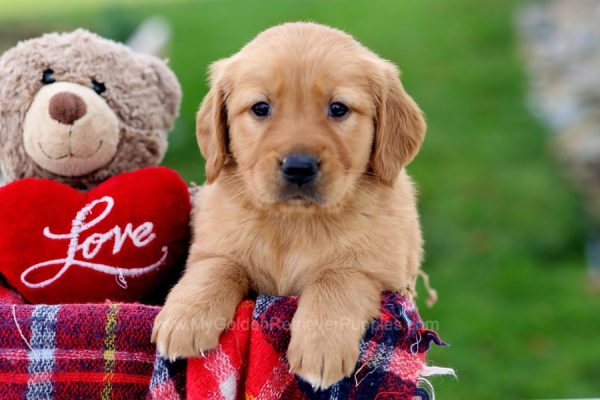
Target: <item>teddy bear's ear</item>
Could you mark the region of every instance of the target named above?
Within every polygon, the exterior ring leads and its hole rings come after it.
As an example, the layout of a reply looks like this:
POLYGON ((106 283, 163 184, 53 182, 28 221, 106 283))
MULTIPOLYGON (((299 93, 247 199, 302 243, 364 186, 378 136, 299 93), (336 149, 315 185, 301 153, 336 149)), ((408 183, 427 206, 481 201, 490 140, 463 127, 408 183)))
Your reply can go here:
POLYGON ((197 115, 196 131, 198 143, 202 153, 206 161, 206 166, 205 170, 208 183, 212 183, 218 176, 225 165, 227 159, 228 153, 227 143, 228 139, 228 121, 226 103, 226 96, 227 78, 224 70, 225 66, 226 60, 220 60, 210 66, 210 75, 211 87, 204 99, 197 115))
POLYGON ((161 103, 164 108, 163 126, 167 131, 172 129, 175 120, 179 113, 182 94, 181 88, 177 78, 171 69, 168 67, 167 62, 153 56, 147 55, 140 55, 150 67, 156 76, 156 83, 160 91, 161 103))

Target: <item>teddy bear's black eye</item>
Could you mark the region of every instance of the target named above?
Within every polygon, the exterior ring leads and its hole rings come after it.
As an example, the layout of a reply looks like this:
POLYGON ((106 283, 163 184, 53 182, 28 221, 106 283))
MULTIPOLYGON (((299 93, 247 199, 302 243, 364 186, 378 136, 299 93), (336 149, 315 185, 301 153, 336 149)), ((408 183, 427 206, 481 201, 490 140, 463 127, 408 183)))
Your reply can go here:
POLYGON ((43 76, 41 82, 44 84, 51 84, 55 82, 54 75, 54 71, 51 69, 47 69, 43 72, 43 76))
POLYGON ((338 102, 334 102, 329 105, 329 108, 328 113, 330 117, 336 118, 340 118, 347 114, 349 110, 347 106, 342 103, 338 102))
POLYGON ((95 80, 92 80, 93 89, 97 94, 101 94, 105 92, 106 90, 104 83, 99 82, 95 80))
POLYGON ((264 102, 258 102, 251 107, 252 112, 258 117, 265 117, 269 115, 271 110, 270 106, 268 103, 264 102))

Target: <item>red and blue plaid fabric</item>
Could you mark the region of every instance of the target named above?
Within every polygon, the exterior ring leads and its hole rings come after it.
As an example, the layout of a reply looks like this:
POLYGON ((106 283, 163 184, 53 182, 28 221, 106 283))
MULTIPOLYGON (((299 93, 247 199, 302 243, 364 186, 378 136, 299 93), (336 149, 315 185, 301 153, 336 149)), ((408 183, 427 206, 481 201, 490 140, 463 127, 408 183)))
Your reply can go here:
MULTIPOLYGON (((23 399, 145 399, 150 400, 205 399, 262 399, 411 399, 415 396, 427 397, 427 393, 416 386, 425 361, 425 354, 431 342, 442 344, 436 334, 425 329, 412 302, 396 293, 382 295, 382 315, 371 324, 361 344, 361 354, 355 374, 325 391, 314 392, 312 388, 289 372, 285 352, 289 339, 289 324, 297 306, 297 298, 261 296, 255 301, 247 300, 239 305, 232 328, 222 335, 218 348, 208 353, 206 357, 171 363, 157 356, 150 340, 152 325, 159 308, 137 304, 40 305, 0 304, 0 400, 23 399)), ((14 302, 19 298, 0 291, 0 299, 14 302)))
POLYGON ((297 306, 297 297, 283 297, 260 296, 255 303, 251 301, 244 301, 238 309, 231 329, 222 336, 218 348, 208 353, 205 358, 189 359, 187 390, 190 399, 234 400, 319 399, 343 400, 347 399, 410 400, 415 396, 428 399, 427 392, 417 386, 421 372, 425 366, 425 355, 431 343, 443 344, 435 332, 425 329, 414 305, 410 300, 396 293, 382 294, 381 317, 371 323, 360 345, 361 354, 354 374, 324 391, 314 391, 310 385, 290 373, 285 354, 290 338, 289 326, 297 306))
POLYGON ((71 305, 14 305, 5 304, 0 306, 0 400, 23 399, 53 399, 60 400, 89 399, 137 399, 162 400, 183 398, 185 393, 185 362, 168 364, 156 356, 154 347, 149 340, 154 319, 160 308, 136 304, 108 304, 71 305))

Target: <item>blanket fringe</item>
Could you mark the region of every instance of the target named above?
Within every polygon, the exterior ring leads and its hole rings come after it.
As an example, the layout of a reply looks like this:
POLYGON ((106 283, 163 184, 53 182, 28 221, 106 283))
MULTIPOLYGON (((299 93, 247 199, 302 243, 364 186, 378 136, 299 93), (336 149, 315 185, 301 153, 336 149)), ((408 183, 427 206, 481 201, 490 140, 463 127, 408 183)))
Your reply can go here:
POLYGON ((427 293, 426 305, 431 308, 437 302, 438 298, 438 294, 436 290, 431 287, 430 282, 429 276, 424 271, 420 270, 418 274, 423 280, 425 288, 425 289, 427 293))
POLYGON ((458 379, 454 369, 445 367, 433 366, 425 365, 422 370, 420 374, 421 377, 438 376, 451 375, 454 379, 458 379))
POLYGON ((426 377, 437 376, 451 376, 455 379, 457 379, 457 376, 453 368, 425 365, 421 371, 420 376, 418 380, 420 385, 415 393, 416 397, 418 397, 422 400, 435 400, 435 390, 432 384, 426 377))
POLYGON ((12 314, 14 323, 17 329, 20 336, 24 342, 31 351, 33 351, 33 349, 29 342, 27 340, 18 322, 16 315, 16 305, 12 304, 12 314))

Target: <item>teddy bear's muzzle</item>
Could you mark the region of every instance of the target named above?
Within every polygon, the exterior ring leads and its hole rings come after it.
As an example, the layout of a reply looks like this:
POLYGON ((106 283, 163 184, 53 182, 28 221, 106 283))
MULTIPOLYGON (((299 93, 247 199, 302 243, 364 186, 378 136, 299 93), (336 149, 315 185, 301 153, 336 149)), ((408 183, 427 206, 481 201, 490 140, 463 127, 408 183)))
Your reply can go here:
POLYGON ((82 85, 66 82, 59 82, 42 87, 38 92, 25 116, 23 127, 24 146, 27 153, 36 164, 50 172, 63 176, 83 176, 107 165, 114 158, 120 138, 118 117, 104 99, 90 88, 82 85))

